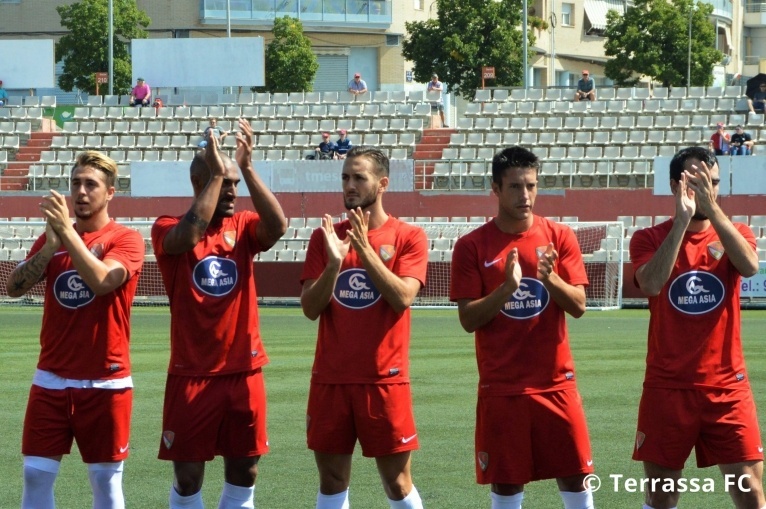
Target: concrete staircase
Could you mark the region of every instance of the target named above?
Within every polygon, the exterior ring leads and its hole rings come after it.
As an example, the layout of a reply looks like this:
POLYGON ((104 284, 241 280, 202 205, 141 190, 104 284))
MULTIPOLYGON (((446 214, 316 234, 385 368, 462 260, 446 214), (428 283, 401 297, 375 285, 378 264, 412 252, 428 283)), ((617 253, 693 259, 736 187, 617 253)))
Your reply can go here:
POLYGON ((423 134, 420 140, 415 146, 412 156, 414 162, 415 190, 430 189, 433 187, 433 179, 434 161, 442 158, 443 150, 450 144, 450 135, 456 132, 456 129, 442 128, 437 129, 424 129, 423 134))
POLYGON ((8 162, 2 178, 0 181, 0 190, 9 191, 20 191, 31 189, 29 178, 29 167, 33 164, 40 161, 42 151, 48 149, 51 145, 51 139, 59 133, 53 132, 32 132, 30 137, 23 146, 20 146, 18 151, 15 155, 15 160, 8 162))

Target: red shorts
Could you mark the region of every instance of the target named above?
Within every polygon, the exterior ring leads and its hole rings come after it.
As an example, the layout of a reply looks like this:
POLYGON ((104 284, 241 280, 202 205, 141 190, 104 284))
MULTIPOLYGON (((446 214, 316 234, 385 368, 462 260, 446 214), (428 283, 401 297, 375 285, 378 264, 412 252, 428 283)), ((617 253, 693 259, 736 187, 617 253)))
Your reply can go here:
POLYGON ((358 438, 364 457, 379 457, 418 449, 418 441, 412 408, 410 384, 322 384, 312 383, 310 387, 307 415, 307 441, 309 449, 325 454, 352 454, 358 438))
POLYGON ((164 403, 162 435, 159 452, 159 459, 186 462, 197 462, 210 461, 217 455, 232 458, 246 458, 260 456, 268 452, 268 438, 266 430, 266 396, 262 372, 260 368, 254 371, 217 376, 204 376, 200 377, 168 375, 164 403))
POLYGON ((645 387, 640 402, 636 439, 633 460, 648 461, 669 469, 682 470, 686 460, 694 447, 698 466, 702 468, 714 465, 763 460, 762 446, 755 404, 750 387, 741 389, 670 389, 645 387))
POLYGON ((70 388, 57 390, 47 389, 34 385, 31 388, 24 423, 22 442, 22 454, 30 456, 53 457, 70 453, 73 440, 77 442, 83 461, 87 463, 116 462, 124 460, 128 455, 131 413, 133 394, 132 389, 78 389, 70 388))
POLYGON ((567 477, 594 471, 586 420, 580 395, 575 388, 542 393, 507 396, 478 396, 475 443, 477 483, 482 484, 515 484, 522 485, 536 480, 567 477))

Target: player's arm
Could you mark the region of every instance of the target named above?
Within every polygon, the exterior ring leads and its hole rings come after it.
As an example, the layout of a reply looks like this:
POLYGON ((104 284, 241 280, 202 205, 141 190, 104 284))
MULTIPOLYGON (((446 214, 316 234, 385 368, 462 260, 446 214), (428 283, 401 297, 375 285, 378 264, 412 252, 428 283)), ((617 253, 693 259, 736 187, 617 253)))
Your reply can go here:
POLYGON ((236 140, 237 146, 235 158, 248 188, 253 206, 261 218, 256 229, 256 236, 261 247, 266 250, 273 246, 285 233, 287 229, 287 220, 279 203, 274 195, 255 171, 252 161, 253 137, 253 131, 248 119, 239 118, 239 130, 236 134, 236 140))
POLYGON ((575 318, 579 318, 585 313, 586 307, 586 297, 584 285, 571 285, 559 276, 554 270, 555 263, 558 258, 558 252, 554 249, 553 243, 549 243, 545 253, 538 259, 537 276, 558 306, 575 318))
POLYGON ((514 248, 507 256, 505 264, 505 280, 489 294, 478 299, 457 299, 459 320, 465 331, 471 333, 493 320, 501 310, 503 306, 518 288, 522 277, 521 268, 518 262, 518 249, 514 248))
POLYGON ((199 195, 195 197, 191 206, 183 218, 163 237, 162 246, 165 253, 169 255, 178 255, 186 252, 194 248, 204 236, 206 230, 214 214, 218 202, 225 173, 224 166, 218 152, 218 143, 215 136, 210 136, 205 151, 205 160, 209 169, 209 180, 199 195))
POLYGON ((61 244, 60 240, 53 230, 46 224, 46 241, 39 251, 33 255, 27 260, 20 262, 12 272, 6 282, 6 288, 7 294, 11 297, 21 297, 42 279, 45 270, 48 264, 61 244))
POLYGON ((401 313, 413 303, 421 287, 420 281, 412 277, 400 277, 388 269, 372 247, 367 236, 369 217, 369 212, 362 213, 361 208, 349 210, 349 218, 352 228, 348 233, 351 244, 359 256, 362 264, 383 298, 397 313, 401 313))
MULTIPOLYGON (((333 226, 331 216, 326 214, 323 218, 322 227, 325 251, 327 255, 328 262, 318 279, 312 279, 304 281, 301 293, 300 301, 302 310, 305 316, 311 320, 316 320, 330 302, 332 295, 343 260, 348 253, 350 242, 348 238, 342 241, 338 237, 333 226)), ((314 236, 311 241, 317 241, 318 237, 314 236)))

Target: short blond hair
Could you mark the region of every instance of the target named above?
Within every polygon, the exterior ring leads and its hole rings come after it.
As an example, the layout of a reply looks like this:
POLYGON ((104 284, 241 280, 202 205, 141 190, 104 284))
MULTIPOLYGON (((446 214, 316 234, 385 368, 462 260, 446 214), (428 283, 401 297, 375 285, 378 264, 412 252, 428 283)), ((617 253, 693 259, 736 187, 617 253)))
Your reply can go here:
POLYGON ((116 162, 112 159, 98 151, 86 151, 78 154, 76 158, 75 163, 71 170, 72 174, 78 167, 92 166, 105 174, 105 182, 108 187, 114 187, 118 172, 118 168, 116 162))

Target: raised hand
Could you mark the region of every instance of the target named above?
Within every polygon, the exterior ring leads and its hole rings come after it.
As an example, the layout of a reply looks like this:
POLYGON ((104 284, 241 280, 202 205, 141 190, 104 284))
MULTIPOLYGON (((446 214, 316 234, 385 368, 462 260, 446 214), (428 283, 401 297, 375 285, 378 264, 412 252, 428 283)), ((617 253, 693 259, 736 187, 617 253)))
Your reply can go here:
POLYGON ((520 286, 522 275, 520 264, 518 262, 518 248, 513 248, 507 256, 505 264, 505 272, 506 282, 514 292, 520 286))
POLYGON ((239 131, 235 135, 237 148, 235 154, 235 159, 240 169, 252 166, 253 135, 254 133, 252 127, 246 118, 239 118, 239 131))
POLYGON ((210 171, 211 177, 216 176, 225 176, 225 167, 220 155, 217 136, 211 134, 207 140, 208 142, 205 151, 204 158, 210 171))
POLYGON ((368 237, 367 236, 369 224, 370 211, 362 212, 361 206, 354 209, 349 209, 349 217, 352 229, 347 232, 347 236, 350 240, 351 244, 356 251, 360 252, 369 247, 368 237))
POLYGON ((542 281, 549 279, 554 270, 555 262, 558 258, 558 254, 555 250, 552 242, 549 243, 545 252, 538 258, 537 273, 537 278, 542 281))
POLYGON ((696 211, 695 192, 693 188, 688 185, 688 179, 687 172, 683 172, 680 177, 675 195, 676 211, 676 217, 683 220, 687 226, 696 211))
POLYGON ((701 166, 691 165, 691 171, 684 170, 684 175, 686 178, 686 185, 688 189, 692 189, 696 198, 695 207, 698 207, 703 214, 710 215, 711 210, 715 201, 715 192, 712 180, 710 169, 705 162, 700 162, 701 166))
POLYGON ((325 247, 329 260, 336 263, 341 263, 349 251, 350 245, 350 238, 347 236, 345 240, 340 240, 335 231, 333 225, 332 218, 329 214, 325 214, 322 221, 322 229, 324 233, 325 243, 325 247))
POLYGON ((72 223, 69 217, 69 213, 65 197, 56 191, 51 189, 51 195, 44 197, 39 207, 47 222, 46 227, 46 231, 49 227, 58 235, 62 234, 66 229, 71 227, 72 223))

